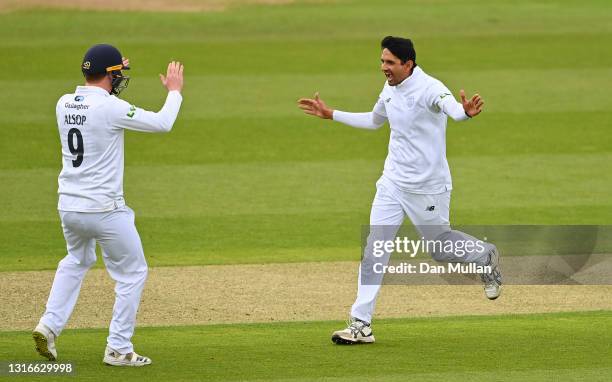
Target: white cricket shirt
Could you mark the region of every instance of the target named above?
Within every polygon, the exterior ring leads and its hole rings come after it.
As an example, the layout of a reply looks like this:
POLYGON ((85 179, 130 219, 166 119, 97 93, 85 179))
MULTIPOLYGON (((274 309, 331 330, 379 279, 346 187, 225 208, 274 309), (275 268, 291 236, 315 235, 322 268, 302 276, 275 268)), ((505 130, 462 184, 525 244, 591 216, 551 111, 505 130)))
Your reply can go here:
POLYGON ((62 96, 55 107, 62 150, 63 167, 58 179, 59 186, 58 190, 59 196, 58 209, 64 211, 89 212, 98 212, 109 211, 125 205, 123 190, 124 156, 124 129, 146 132, 167 132, 171 130, 179 111, 182 100, 181 92, 175 91, 169 92, 164 105, 158 113, 150 112, 134 106, 110 94, 104 89, 94 86, 78 86, 75 93, 62 96))
POLYGON ((452 189, 452 180, 446 157, 446 137, 447 115, 456 120, 464 120, 469 118, 464 112, 462 105, 456 101, 447 87, 438 80, 426 74, 418 65, 409 77, 396 86, 390 86, 386 83, 371 113, 350 113, 334 110, 333 119, 359 128, 378 128, 388 119, 391 130, 387 157, 384 164, 383 177, 391 181, 401 189, 409 192, 425 194, 438 194, 452 189))

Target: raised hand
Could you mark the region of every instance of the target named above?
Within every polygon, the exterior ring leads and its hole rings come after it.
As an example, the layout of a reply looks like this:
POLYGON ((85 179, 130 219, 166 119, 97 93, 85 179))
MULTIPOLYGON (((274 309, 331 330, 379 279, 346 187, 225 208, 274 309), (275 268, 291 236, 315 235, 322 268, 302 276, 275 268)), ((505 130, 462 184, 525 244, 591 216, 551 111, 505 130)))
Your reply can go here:
POLYGON ((326 105, 324 101, 319 98, 319 92, 314 93, 314 99, 302 98, 298 100, 298 107, 304 111, 304 113, 316 116, 325 119, 332 119, 333 115, 333 110, 326 105))
POLYGON ((169 63, 166 76, 160 73, 160 79, 162 83, 169 91, 178 90, 179 92, 182 91, 183 85, 183 65, 179 62, 173 61, 169 63))
POLYGON ((482 111, 482 107, 484 102, 478 93, 477 93, 468 101, 465 96, 465 93, 463 89, 461 89, 460 92, 461 101, 466 114, 471 117, 478 115, 482 111))

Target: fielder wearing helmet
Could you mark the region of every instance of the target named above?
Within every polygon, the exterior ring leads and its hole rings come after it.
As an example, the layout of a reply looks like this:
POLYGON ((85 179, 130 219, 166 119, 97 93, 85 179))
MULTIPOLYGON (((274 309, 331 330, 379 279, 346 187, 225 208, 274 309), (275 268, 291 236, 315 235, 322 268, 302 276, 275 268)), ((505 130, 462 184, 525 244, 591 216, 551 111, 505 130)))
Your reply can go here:
POLYGON ((115 366, 145 366, 152 363, 151 359, 136 353, 132 341, 136 323, 136 317, 148 271, 141 240, 135 224, 135 213, 125 202, 123 188, 124 160, 124 130, 154 133, 170 132, 175 122, 182 104, 183 66, 180 62, 169 62, 166 75, 160 75, 161 84, 168 90, 164 106, 157 112, 142 109, 116 96, 128 85, 128 77, 122 73, 130 63, 114 46, 103 44, 91 46, 80 65, 85 78, 85 85, 77 86, 74 92, 62 95, 56 105, 56 117, 61 146, 62 168, 58 178, 58 209, 66 242, 67 254, 59 263, 44 313, 32 334, 37 352, 52 362, 58 358, 56 342, 72 314, 85 274, 97 262, 96 246, 100 246, 108 273, 115 282, 115 302, 103 362, 115 366))
POLYGON ((124 64, 124 59, 119 50, 112 45, 104 44, 98 44, 91 47, 86 53, 83 59, 82 66, 82 71, 88 82, 101 81, 104 77, 109 76, 111 83, 111 90, 109 94, 118 95, 129 85, 129 77, 122 74, 122 70, 129 70, 128 66, 124 64))

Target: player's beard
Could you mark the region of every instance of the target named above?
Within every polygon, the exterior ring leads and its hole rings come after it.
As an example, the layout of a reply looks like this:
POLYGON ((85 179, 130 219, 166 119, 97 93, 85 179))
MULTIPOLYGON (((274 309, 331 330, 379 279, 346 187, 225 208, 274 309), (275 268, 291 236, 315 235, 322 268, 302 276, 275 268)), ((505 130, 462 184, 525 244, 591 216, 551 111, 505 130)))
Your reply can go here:
POLYGON ((392 72, 386 73, 388 72, 383 72, 383 73, 385 76, 389 85, 392 86, 396 85, 395 81, 395 77, 392 72))

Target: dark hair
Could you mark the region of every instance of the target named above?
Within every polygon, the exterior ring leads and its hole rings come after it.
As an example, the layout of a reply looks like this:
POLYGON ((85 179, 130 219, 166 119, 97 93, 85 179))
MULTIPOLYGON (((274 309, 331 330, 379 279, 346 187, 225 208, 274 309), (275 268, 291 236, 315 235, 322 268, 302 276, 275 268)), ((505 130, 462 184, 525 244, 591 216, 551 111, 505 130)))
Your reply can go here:
POLYGON ((95 74, 83 73, 85 78, 87 82, 97 82, 103 79, 107 74, 108 73, 97 73, 95 74))
POLYGON ((399 58, 402 64, 405 64, 408 60, 412 60, 416 67, 416 53, 413 44, 411 40, 399 37, 390 36, 386 36, 381 42, 381 47, 382 49, 386 48, 394 55, 399 58))

